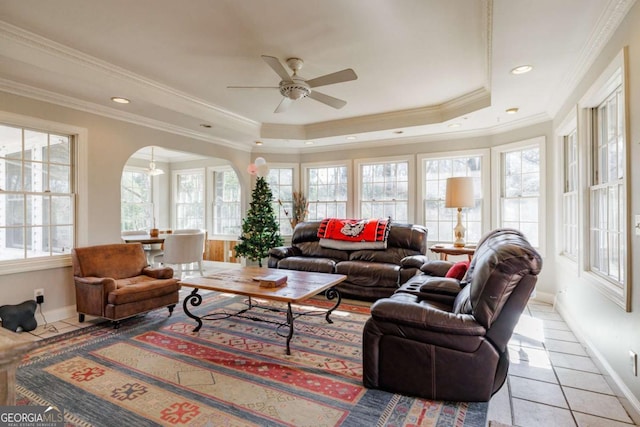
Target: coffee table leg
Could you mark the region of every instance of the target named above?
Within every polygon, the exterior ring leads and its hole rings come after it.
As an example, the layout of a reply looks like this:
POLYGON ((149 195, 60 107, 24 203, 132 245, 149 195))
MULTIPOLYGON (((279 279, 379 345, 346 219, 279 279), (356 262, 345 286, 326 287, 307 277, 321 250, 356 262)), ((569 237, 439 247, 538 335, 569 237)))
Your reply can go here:
POLYGON ((188 310, 187 304, 191 303, 192 306, 196 307, 200 305, 202 301, 202 296, 198 292, 198 288, 194 288, 192 292, 184 299, 183 304, 183 310, 187 316, 197 321, 197 326, 193 329, 193 333, 199 331, 203 324, 201 317, 195 315, 188 310))
POLYGON ((336 304, 327 311, 325 317, 326 321, 331 324, 333 322, 330 318, 331 313, 340 305, 341 301, 341 295, 339 291, 335 288, 329 288, 329 289, 325 291, 325 297, 329 300, 333 300, 331 299, 337 298, 337 300, 336 304))
POLYGON ((286 354, 289 355, 291 354, 290 347, 290 342, 292 338, 294 331, 294 318, 292 310, 291 303, 287 303, 288 306, 287 311, 287 322, 289 326, 289 333, 286 340, 286 354))

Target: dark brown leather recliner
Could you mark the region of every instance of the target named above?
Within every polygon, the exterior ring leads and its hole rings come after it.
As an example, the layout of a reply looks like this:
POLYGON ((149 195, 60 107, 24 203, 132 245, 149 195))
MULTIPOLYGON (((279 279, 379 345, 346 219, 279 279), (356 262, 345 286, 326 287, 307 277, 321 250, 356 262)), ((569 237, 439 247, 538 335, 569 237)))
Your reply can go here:
POLYGON ((148 266, 147 259, 141 244, 137 243, 126 244, 122 243, 73 248, 72 255, 75 287, 76 291, 76 304, 80 322, 84 321, 86 314, 111 319, 118 328, 120 320, 161 307, 168 307, 170 316, 179 298, 180 283, 173 276, 173 270, 167 267, 161 268, 152 268, 148 266))
POLYGON ((442 279, 425 274, 414 277, 389 298, 379 300, 371 306, 371 317, 365 325, 363 336, 363 382, 366 387, 437 400, 468 401, 487 401, 505 382, 509 363, 507 344, 535 286, 542 264, 541 257, 518 230, 498 229, 487 234, 481 240, 464 279, 453 287, 452 279, 442 279))

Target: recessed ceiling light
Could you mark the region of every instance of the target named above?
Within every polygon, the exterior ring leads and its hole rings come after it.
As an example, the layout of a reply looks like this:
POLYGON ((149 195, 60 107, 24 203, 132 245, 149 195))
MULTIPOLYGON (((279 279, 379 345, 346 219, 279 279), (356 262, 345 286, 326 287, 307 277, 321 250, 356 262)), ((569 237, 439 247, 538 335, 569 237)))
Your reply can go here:
POLYGON ((450 128, 457 128, 461 126, 461 124, 459 123, 452 123, 447 126, 450 128))
POLYGON ((514 107, 512 108, 508 108, 510 109, 505 110, 507 114, 516 114, 519 110, 518 108, 514 107))
POLYGON ((305 145, 313 145, 314 143, 314 141, 312 141, 308 140, 310 141, 305 141, 305 145))
POLYGON ((358 138, 355 136, 348 136, 347 135, 346 140, 355 140, 358 138))
POLYGON ((129 104, 130 102, 130 100, 126 98, 120 97, 111 97, 111 100, 114 102, 122 104, 129 104))
POLYGON ((207 129, 212 127, 212 125, 208 124, 200 124, 201 127, 206 128, 207 128, 207 129))
POLYGON ((522 65, 514 68, 511 71, 512 74, 517 75, 526 73, 532 70, 533 68, 533 66, 529 65, 522 65))
POLYGON ((263 146, 263 142, 261 141, 255 141, 255 145, 261 146, 262 144, 263 146))

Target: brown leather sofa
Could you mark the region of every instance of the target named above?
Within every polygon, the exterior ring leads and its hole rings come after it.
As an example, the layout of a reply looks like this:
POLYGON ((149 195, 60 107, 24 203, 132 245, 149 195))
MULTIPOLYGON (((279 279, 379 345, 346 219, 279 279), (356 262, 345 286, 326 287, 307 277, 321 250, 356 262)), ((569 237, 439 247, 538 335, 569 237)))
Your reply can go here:
POLYGON ((417 225, 391 223, 388 236, 386 249, 342 250, 321 247, 317 234, 321 221, 300 222, 294 229, 291 246, 287 246, 272 248, 269 252, 268 267, 295 270, 343 274, 347 276, 346 280, 336 287, 342 295, 365 300, 374 300, 392 295, 400 285, 419 272, 418 268, 422 263, 413 258, 422 259, 427 252, 427 229, 417 225))
POLYGON ((85 315, 93 315, 113 320, 117 328, 120 320, 161 307, 168 307, 170 316, 179 298, 179 288, 178 279, 173 279, 173 270, 169 268, 149 268, 142 245, 138 243, 126 244, 122 243, 74 248, 72 254, 77 309, 80 323, 85 320, 85 315))
POLYGON ((508 229, 497 229, 485 235, 479 244, 463 281, 441 278, 424 273, 407 282, 392 297, 379 300, 371 306, 371 317, 365 325, 363 336, 363 382, 366 387, 437 400, 468 401, 488 401, 492 395, 499 390, 506 378, 509 362, 507 345, 516 324, 535 286, 542 264, 541 257, 519 231, 508 229))

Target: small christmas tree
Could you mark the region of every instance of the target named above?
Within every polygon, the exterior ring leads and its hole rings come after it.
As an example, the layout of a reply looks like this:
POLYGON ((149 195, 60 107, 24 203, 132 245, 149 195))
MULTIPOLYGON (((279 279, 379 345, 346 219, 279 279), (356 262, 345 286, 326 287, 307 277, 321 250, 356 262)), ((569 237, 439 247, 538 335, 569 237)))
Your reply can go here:
POLYGON ((279 233, 279 226, 276 220, 272 204, 272 193, 264 177, 258 177, 252 195, 252 200, 250 204, 250 208, 242 223, 242 234, 240 237, 241 242, 235 246, 235 250, 238 255, 253 261, 258 261, 259 266, 262 267, 262 259, 268 255, 269 249, 283 244, 283 240, 279 233))

